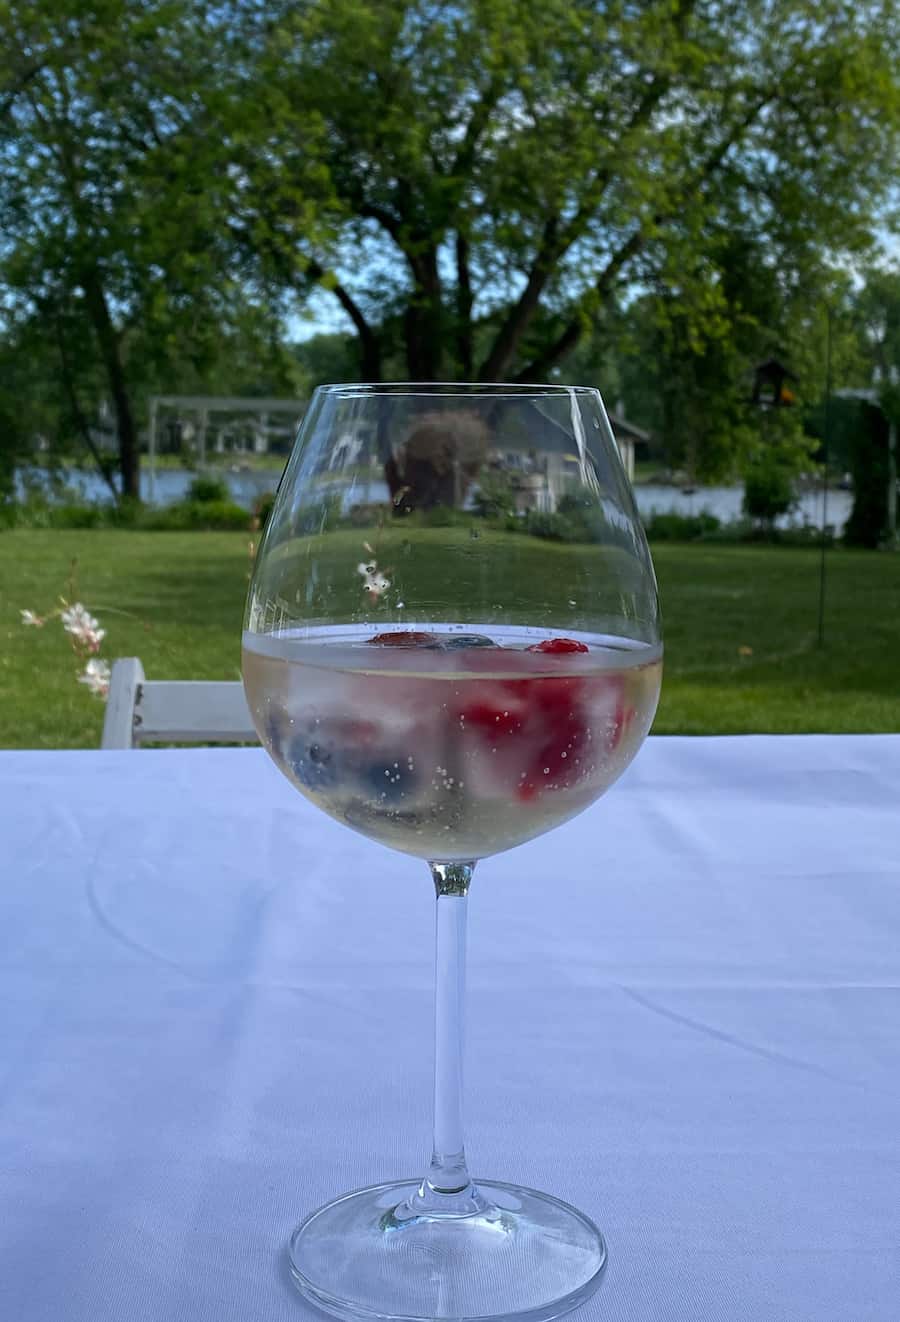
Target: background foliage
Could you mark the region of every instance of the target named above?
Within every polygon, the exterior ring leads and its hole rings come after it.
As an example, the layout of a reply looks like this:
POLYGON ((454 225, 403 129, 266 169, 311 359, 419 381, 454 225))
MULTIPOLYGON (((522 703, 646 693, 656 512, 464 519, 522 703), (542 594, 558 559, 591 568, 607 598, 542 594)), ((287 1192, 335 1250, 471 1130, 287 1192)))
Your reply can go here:
POLYGON ((753 364, 775 352, 793 366, 801 406, 821 404, 826 320, 831 319, 834 382, 868 386, 876 366, 886 384, 900 352, 900 279, 890 266, 900 91, 900 29, 896 0, 656 0, 637 6, 614 0, 500 0, 271 0, 0 0, 0 495, 38 437, 53 453, 89 452, 113 486, 136 496, 141 431, 150 392, 296 393, 331 378, 577 379, 598 384, 656 439, 659 457, 695 480, 745 471, 795 473, 811 460, 799 426, 779 438, 777 463, 759 458, 768 425, 748 404, 753 364), (336 330, 297 344, 298 316, 332 307, 336 330), (95 423, 105 408, 115 425, 116 452, 97 447, 95 423))

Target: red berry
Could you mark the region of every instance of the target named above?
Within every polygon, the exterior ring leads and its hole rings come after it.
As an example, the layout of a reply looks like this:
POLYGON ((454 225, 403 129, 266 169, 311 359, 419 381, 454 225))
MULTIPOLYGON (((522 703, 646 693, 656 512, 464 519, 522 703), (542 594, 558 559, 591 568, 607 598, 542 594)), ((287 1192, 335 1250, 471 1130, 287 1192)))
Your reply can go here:
POLYGON ((477 729, 486 733, 492 738, 501 735, 508 735, 516 733, 522 728, 522 720, 518 711, 510 709, 509 703, 505 708, 489 701, 476 699, 465 706, 460 712, 460 720, 464 722, 467 729, 477 729))
POLYGON ((434 648, 440 646, 440 641, 437 635, 428 632, 406 631, 390 631, 375 636, 367 641, 371 644, 390 647, 425 647, 434 648))
POLYGON ((555 720, 566 720, 578 706, 585 681, 581 676, 554 676, 542 675, 529 678, 524 677, 499 681, 516 702, 521 704, 531 712, 555 720))
POLYGON ((589 651, 588 646, 579 641, 566 638, 543 639, 540 643, 531 645, 524 650, 533 653, 552 654, 585 653, 589 651))
POLYGON ((564 716, 555 716, 545 709, 544 737, 535 756, 531 759, 527 773, 517 788, 517 796, 525 802, 545 789, 567 788, 578 782, 582 773, 581 762, 587 751, 588 732, 580 709, 569 710, 564 716))

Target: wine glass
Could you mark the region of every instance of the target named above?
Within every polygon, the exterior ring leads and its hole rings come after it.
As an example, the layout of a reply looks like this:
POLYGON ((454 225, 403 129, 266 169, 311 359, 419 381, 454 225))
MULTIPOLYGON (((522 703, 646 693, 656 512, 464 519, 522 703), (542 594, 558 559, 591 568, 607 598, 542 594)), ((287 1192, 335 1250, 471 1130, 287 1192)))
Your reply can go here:
POLYGON ((592 804, 628 766, 649 729, 658 700, 662 658, 657 592, 650 555, 602 400, 594 389, 566 386, 392 384, 327 386, 316 390, 298 434, 262 539, 249 592, 243 639, 243 679, 259 739, 291 784, 331 816, 371 839, 428 861, 437 899, 433 1156, 424 1177, 350 1192, 305 1217, 290 1239, 291 1270, 301 1293, 330 1314, 351 1319, 550 1319, 584 1301, 598 1285, 607 1259, 603 1236, 588 1217, 552 1195, 468 1175, 462 1129, 462 1011, 467 894, 476 862, 552 829, 592 804))

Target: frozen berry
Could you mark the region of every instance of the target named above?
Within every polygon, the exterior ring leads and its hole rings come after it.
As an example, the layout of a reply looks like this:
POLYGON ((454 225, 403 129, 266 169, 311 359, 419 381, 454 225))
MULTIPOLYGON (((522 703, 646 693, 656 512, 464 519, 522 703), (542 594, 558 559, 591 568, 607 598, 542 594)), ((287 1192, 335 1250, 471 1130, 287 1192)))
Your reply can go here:
POLYGON ((502 694, 498 702, 476 699, 468 703, 459 713, 460 722, 467 729, 476 729, 485 733, 492 739, 499 735, 511 735, 521 730, 523 725, 521 713, 508 702, 502 706, 502 694))
POLYGON ((298 736, 290 741, 286 750, 285 760, 294 776, 301 784, 311 790, 326 789, 335 785, 339 779, 337 761, 332 751, 324 744, 303 736, 298 736))
POLYGON ((398 754, 396 760, 382 757, 375 758, 359 768, 358 778, 371 798, 392 804, 400 801, 417 788, 420 776, 410 764, 411 759, 398 754))
POLYGON ((543 640, 524 649, 529 652, 555 655, 559 654, 580 653, 585 653, 590 650, 583 642, 566 638, 552 638, 543 640))
POLYGON ((389 647, 425 648, 436 649, 443 645, 438 635, 432 633, 406 630, 407 631, 392 631, 379 634, 368 640, 370 644, 389 647))
POLYGON ((372 722, 346 717, 312 719, 288 728, 278 750, 273 751, 288 773, 303 787, 313 791, 330 789, 352 778, 380 734, 380 726, 372 722))
POLYGON ((542 746, 530 765, 517 790, 518 798, 528 800, 545 789, 559 789, 568 788, 577 783, 582 773, 582 764, 588 749, 588 730, 579 717, 574 717, 563 726, 553 731, 542 746))
POLYGON ((283 743, 282 732, 284 728, 288 726, 289 720, 286 713, 279 708, 270 708, 266 714, 264 721, 264 728, 263 741, 271 750, 273 757, 278 758, 282 756, 282 747, 283 743))
POLYGON ((472 634, 459 634, 445 637, 442 641, 445 648, 452 650, 492 647, 496 646, 492 640, 484 635, 472 634))

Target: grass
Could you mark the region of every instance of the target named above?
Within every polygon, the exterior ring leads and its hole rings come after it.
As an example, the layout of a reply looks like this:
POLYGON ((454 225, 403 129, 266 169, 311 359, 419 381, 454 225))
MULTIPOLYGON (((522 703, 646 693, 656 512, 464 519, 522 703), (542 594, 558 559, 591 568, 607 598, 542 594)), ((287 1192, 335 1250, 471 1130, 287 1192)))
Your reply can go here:
MULTIPOLYGON (((838 550, 829 553, 825 648, 816 644, 818 557, 815 551, 762 547, 664 544, 654 549, 666 624, 666 675, 656 732, 703 734, 761 732, 871 732, 900 730, 900 556, 838 550)), ((77 560, 77 593, 107 628, 104 656, 138 654, 153 678, 239 678, 239 635, 249 567, 248 538, 240 533, 144 533, 121 531, 15 531, 0 534, 0 747, 97 747, 104 707, 75 681, 78 665, 57 622, 38 630, 21 626, 20 607, 46 612, 66 587, 72 561, 77 560)), ((570 563, 567 548, 517 537, 510 545, 518 583, 560 582, 555 567, 570 563)), ((461 543, 453 572, 465 576, 466 560, 461 543)), ((347 533, 349 552, 363 534, 347 533)), ((388 551, 401 564, 401 548, 388 551)))

